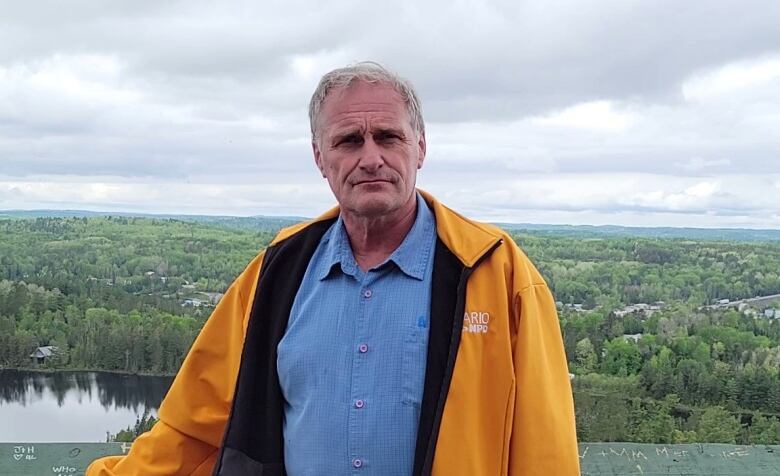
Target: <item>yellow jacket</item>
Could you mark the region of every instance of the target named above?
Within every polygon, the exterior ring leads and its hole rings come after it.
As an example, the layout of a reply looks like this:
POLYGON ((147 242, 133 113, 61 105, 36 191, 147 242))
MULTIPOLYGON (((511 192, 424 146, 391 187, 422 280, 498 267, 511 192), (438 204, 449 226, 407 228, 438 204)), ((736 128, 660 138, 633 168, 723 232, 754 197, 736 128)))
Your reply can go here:
MULTIPOLYGON (((508 235, 493 226, 471 222, 421 191, 436 216, 438 241, 435 255, 428 362, 415 461, 414 474, 441 476, 533 476, 567 476, 580 475, 572 395, 557 315, 552 297, 540 274, 508 235)), ((315 220, 282 230, 268 248, 254 259, 230 287, 194 343, 159 410, 160 421, 134 443, 128 455, 102 458, 87 468, 87 476, 134 475, 285 475, 281 431, 283 412, 275 365, 275 345, 283 334, 290 305, 309 260, 322 234, 339 213, 336 207, 315 220)))

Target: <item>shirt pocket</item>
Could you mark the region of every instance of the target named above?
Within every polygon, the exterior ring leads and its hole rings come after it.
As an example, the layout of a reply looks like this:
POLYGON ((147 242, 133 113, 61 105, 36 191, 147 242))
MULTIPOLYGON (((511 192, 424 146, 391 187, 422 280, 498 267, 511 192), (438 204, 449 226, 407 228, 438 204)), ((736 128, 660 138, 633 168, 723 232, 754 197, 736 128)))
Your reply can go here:
POLYGON ((403 344, 402 377, 402 403, 406 405, 421 406, 423 394, 425 373, 427 357, 428 327, 411 326, 406 332, 403 344))

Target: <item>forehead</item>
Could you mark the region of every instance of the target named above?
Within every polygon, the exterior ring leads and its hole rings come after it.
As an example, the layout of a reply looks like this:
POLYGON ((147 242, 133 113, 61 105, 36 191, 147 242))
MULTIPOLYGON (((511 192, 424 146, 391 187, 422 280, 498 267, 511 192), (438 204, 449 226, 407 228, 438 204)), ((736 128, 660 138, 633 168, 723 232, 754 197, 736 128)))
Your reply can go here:
POLYGON ((396 122, 403 121, 407 123, 411 120, 403 98, 390 84, 358 82, 330 92, 324 102, 321 113, 321 125, 325 127, 343 125, 355 122, 363 122, 367 120, 387 122, 396 122))

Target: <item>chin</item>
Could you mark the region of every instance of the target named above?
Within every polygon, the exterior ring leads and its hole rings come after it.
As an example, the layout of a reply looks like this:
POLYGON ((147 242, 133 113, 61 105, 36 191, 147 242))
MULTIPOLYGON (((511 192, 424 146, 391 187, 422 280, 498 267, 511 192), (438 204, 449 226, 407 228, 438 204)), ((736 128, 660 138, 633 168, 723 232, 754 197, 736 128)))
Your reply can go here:
POLYGON ((363 197, 359 198, 350 209, 357 215, 367 217, 376 217, 389 214, 398 209, 400 205, 393 200, 388 198, 372 197, 373 198, 363 197))

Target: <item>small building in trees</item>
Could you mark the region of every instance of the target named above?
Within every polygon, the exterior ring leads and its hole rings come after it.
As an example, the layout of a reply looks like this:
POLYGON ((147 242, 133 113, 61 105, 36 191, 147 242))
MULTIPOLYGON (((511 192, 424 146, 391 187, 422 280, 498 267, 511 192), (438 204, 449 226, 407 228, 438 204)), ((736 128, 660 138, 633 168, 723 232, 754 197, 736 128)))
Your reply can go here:
POLYGON ((192 298, 193 299, 184 299, 183 304, 182 302, 182 307, 199 307, 203 304, 201 300, 192 298))
POLYGON ((51 358, 57 351, 57 347, 51 346, 44 346, 36 348, 34 352, 30 354, 30 358, 34 360, 37 364, 44 364, 47 358, 51 358))
POLYGON ((662 301, 658 301, 653 304, 640 303, 628 305, 622 309, 613 311, 616 317, 623 317, 630 314, 636 314, 641 317, 650 317, 654 313, 661 310, 665 307, 665 303, 662 301))
POLYGON ((209 303, 212 305, 217 305, 224 295, 223 293, 215 292, 206 292, 202 294, 205 294, 209 299, 209 303))

